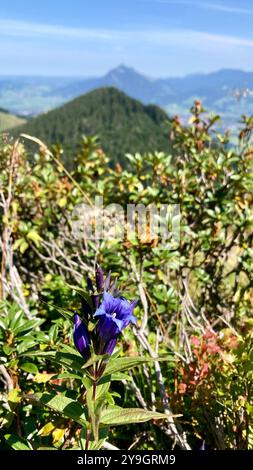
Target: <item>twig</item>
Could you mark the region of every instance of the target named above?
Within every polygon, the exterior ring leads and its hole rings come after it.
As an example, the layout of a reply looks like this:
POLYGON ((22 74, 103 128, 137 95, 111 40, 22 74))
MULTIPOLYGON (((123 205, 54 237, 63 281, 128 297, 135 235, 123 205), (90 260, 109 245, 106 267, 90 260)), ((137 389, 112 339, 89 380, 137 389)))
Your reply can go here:
POLYGON ((142 407, 143 409, 147 409, 148 407, 146 402, 144 399, 140 390, 136 384, 132 376, 132 381, 124 380, 122 382, 126 388, 128 388, 133 392, 139 403, 142 407))
POLYGON ((4 365, 0 365, 0 373, 3 377, 7 387, 7 391, 9 392, 14 388, 12 379, 11 378, 9 374, 4 365))
POLYGON ((10 242, 11 234, 11 230, 9 221, 9 217, 10 207, 12 199, 12 190, 14 173, 14 169, 17 147, 18 149, 19 139, 14 144, 12 153, 11 153, 9 174, 7 194, 7 198, 6 199, 3 192, 1 192, 1 195, 3 203, 4 221, 3 225, 2 242, 2 248, 1 271, 0 295, 0 299, 4 299, 4 281, 6 274, 6 267, 8 263, 8 253, 7 253, 10 242))
MULTIPOLYGON (((168 415, 168 421, 170 436, 175 438, 175 440, 182 450, 188 450, 192 450, 191 449, 184 436, 180 433, 175 424, 172 413, 170 409, 169 402, 166 393, 164 385, 163 375, 162 374, 160 365, 158 361, 154 361, 154 365, 158 384, 162 400, 163 405, 164 413, 168 415)), ((154 359, 157 357, 155 353, 149 343, 147 339, 141 330, 137 331, 135 330, 136 339, 140 339, 142 344, 145 345, 145 349, 149 352, 150 356, 154 359)))
POLYGON ((140 273, 138 273, 134 260, 130 257, 128 261, 131 267, 131 269, 135 277, 135 281, 137 285, 141 301, 143 308, 144 315, 143 313, 141 328, 140 327, 141 332, 145 331, 148 321, 148 304, 144 288, 142 282, 142 264, 141 262, 140 273))

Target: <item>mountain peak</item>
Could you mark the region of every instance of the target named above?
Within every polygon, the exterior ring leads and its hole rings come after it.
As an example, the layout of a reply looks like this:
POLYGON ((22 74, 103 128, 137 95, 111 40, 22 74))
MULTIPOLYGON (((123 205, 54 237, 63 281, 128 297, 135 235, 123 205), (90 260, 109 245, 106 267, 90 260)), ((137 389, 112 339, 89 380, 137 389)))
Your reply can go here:
POLYGON ((107 73, 107 78, 108 76, 117 75, 121 75, 119 76, 126 75, 130 75, 128 74, 135 75, 140 75, 137 71, 132 68, 127 66, 123 64, 120 64, 120 65, 111 70, 107 73))
POLYGON ((119 73, 126 73, 130 71, 133 71, 133 69, 123 64, 121 64, 114 69, 115 73, 117 71, 119 73))

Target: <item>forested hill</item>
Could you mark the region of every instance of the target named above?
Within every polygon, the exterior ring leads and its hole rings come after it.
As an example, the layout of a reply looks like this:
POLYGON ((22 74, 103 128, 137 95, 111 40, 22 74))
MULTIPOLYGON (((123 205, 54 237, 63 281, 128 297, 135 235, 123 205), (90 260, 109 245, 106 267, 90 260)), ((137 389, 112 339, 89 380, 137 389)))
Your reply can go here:
POLYGON ((63 106, 32 119, 26 124, 15 129, 15 135, 24 132, 39 138, 48 145, 58 143, 62 144, 64 151, 63 160, 71 166, 71 156, 80 142, 83 135, 98 135, 103 149, 109 154, 114 162, 118 161, 123 162, 125 153, 148 152, 156 150, 169 152, 168 125, 168 115, 156 105, 144 105, 138 101, 129 97, 115 88, 101 88, 88 93, 69 102, 63 106))

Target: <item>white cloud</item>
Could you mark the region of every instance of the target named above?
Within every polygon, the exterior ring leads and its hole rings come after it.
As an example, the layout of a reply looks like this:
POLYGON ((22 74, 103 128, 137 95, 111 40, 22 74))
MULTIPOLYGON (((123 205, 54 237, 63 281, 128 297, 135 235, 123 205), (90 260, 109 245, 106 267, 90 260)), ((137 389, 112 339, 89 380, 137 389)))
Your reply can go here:
POLYGON ((198 31, 187 29, 139 30, 92 29, 88 28, 76 28, 57 25, 52 25, 37 23, 33 23, 4 19, 0 19, 0 37, 20 37, 49 39, 56 38, 71 40, 94 40, 102 42, 108 41, 119 48, 123 45, 135 45, 138 40, 138 45, 147 45, 158 44, 161 46, 182 46, 185 48, 192 48, 202 50, 206 48, 208 51, 211 47, 228 48, 234 47, 245 48, 253 48, 253 39, 223 34, 216 34, 203 31, 198 31))
POLYGON ((141 0, 142 2, 155 3, 163 3, 169 5, 186 5, 193 6, 198 8, 202 8, 207 10, 220 11, 227 13, 232 13, 249 15, 253 15, 253 10, 249 8, 237 7, 235 7, 231 5, 223 5, 219 3, 212 3, 201 1, 203 2, 196 2, 193 0, 141 0))
POLYGON ((231 13, 240 14, 253 14, 253 9, 244 8, 239 6, 234 6, 215 3, 207 3, 203 1, 202 2, 198 1, 184 0, 140 0, 146 2, 147 2, 176 5, 186 5, 193 6, 199 8, 216 11, 231 13))
POLYGON ((220 48, 237 47, 246 47, 253 48, 253 39, 242 38, 234 36, 229 35, 215 34, 201 31, 197 31, 184 29, 175 29, 177 30, 165 31, 154 31, 149 33, 148 36, 145 32, 144 34, 140 33, 138 34, 145 40, 149 40, 152 42, 157 42, 161 44, 181 45, 187 48, 191 47, 202 50, 206 48, 208 49, 213 46, 217 48, 219 46, 220 48))
POLYGON ((100 40, 117 38, 117 31, 106 30, 100 29, 88 29, 67 27, 59 25, 53 25, 38 23, 33 23, 13 20, 5 19, 0 19, 0 36, 5 36, 40 37, 57 37, 79 39, 100 39, 100 40))

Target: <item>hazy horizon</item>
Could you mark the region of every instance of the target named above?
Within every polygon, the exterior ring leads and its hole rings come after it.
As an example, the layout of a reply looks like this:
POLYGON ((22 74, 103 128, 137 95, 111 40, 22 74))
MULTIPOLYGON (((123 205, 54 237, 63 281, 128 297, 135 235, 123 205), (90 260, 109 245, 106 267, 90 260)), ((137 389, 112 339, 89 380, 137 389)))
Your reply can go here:
POLYGON ((153 76, 145 74, 144 72, 130 65, 124 64, 119 64, 114 67, 104 71, 100 74, 76 75, 61 75, 39 74, 10 74, 0 73, 0 78, 25 78, 44 79, 42 78, 54 79, 54 78, 74 80, 79 79, 90 79, 102 77, 107 74, 123 66, 134 71, 148 79, 154 80, 158 79, 175 78, 183 78, 191 76, 200 75, 206 75, 215 74, 223 71, 227 71, 249 73, 253 73, 253 69, 249 70, 234 67, 226 67, 212 70, 208 71, 197 71, 193 73, 186 73, 181 75, 171 74, 167 76, 153 76))

